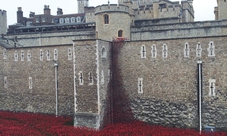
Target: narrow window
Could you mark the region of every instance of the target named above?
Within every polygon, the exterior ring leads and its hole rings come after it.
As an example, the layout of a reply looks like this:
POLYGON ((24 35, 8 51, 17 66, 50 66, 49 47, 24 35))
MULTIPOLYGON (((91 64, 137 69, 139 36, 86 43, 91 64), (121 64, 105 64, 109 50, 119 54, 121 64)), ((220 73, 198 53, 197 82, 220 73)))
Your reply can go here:
POLYGON ((25 51, 21 50, 21 61, 24 61, 24 52, 25 51))
POLYGON ((93 85, 93 76, 91 72, 89 73, 88 74, 89 85, 93 85))
POLYGON ((3 59, 6 60, 7 58, 7 51, 8 50, 4 49, 3 54, 3 59))
POLYGON ((43 50, 41 48, 40 53, 40 61, 43 61, 43 50))
POLYGON ((209 82, 209 96, 215 96, 215 84, 216 80, 214 79, 210 79, 209 82))
POLYGON ((39 17, 36 18, 36 23, 39 23, 39 17))
POLYGON ((33 85, 32 81, 32 77, 29 77, 29 89, 32 89, 32 83, 33 85))
POLYGON ((77 18, 77 22, 81 22, 81 17, 77 17, 76 20, 77 18))
POLYGON ((101 76, 101 84, 104 84, 104 71, 102 69, 101 76))
POLYGON ((111 72, 112 71, 108 70, 108 75, 107 73, 108 77, 108 84, 110 82, 111 72))
POLYGON ((69 18, 65 18, 65 23, 70 23, 70 19, 69 18))
POLYGON ((29 49, 27 52, 27 61, 31 61, 31 54, 29 49))
POLYGON ((7 76, 4 76, 4 88, 8 88, 8 85, 7 76))
POLYGON ((64 18, 60 18, 59 20, 60 24, 64 23, 64 18))
POLYGON ((187 43, 185 43, 184 53, 184 57, 189 57, 190 49, 189 48, 189 44, 187 43))
POLYGON ((83 80, 83 74, 81 70, 79 73, 79 85, 83 85, 84 81, 83 80))
POLYGON ((141 94, 143 93, 143 78, 138 78, 138 93, 141 94))
POLYGON ((157 56, 157 52, 156 47, 157 46, 153 45, 151 50, 152 58, 156 58, 157 56))
POLYGON ((68 48, 68 60, 72 60, 72 52, 71 48, 68 48))
POLYGON ((212 40, 209 44, 208 53, 208 57, 214 57, 215 55, 215 47, 213 42, 212 40))
POLYGON ((47 60, 50 61, 50 52, 51 51, 47 50, 47 55, 46 53, 47 57, 47 60))
POLYGON ((45 17, 42 17, 42 22, 45 22, 45 17))
POLYGON ((14 53, 14 61, 18 61, 18 54, 16 50, 14 53))
POLYGON ((102 59, 106 59, 107 58, 107 54, 106 49, 104 46, 102 49, 101 57, 102 59))
POLYGON ((118 37, 123 37, 123 30, 119 30, 118 33, 118 37))
POLYGON ((202 55, 202 48, 200 43, 197 43, 196 54, 197 57, 201 57, 202 55))
POLYGON ((142 59, 146 58, 146 49, 145 45, 142 45, 141 48, 140 55, 141 53, 141 58, 144 58, 142 59))
POLYGON ((54 60, 58 60, 58 50, 56 48, 54 51, 54 60))
POLYGON ((109 15, 105 14, 104 17, 104 24, 109 24, 109 15))
POLYGON ((167 58, 168 54, 168 48, 166 44, 163 44, 163 48, 162 52, 163 58, 167 58))
POLYGON ((72 17, 71 19, 71 23, 75 23, 75 17, 72 17))

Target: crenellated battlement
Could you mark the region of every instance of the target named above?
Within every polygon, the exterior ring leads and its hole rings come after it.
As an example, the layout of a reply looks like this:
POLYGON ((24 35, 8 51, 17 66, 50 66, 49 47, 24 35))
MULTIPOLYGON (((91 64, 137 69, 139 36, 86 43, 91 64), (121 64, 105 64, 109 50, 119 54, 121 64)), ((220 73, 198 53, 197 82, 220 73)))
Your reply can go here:
POLYGON ((1 16, 5 16, 7 12, 5 10, 1 10, 0 8, 0 14, 1 16))
POLYGON ((122 5, 118 4, 120 5, 116 4, 106 4, 98 6, 95 8, 95 15, 100 13, 109 12, 119 12, 128 13, 129 15, 130 11, 130 10, 128 6, 122 5))
MULTIPOLYGON (((138 13, 150 13, 146 11, 154 12, 153 11, 153 5, 148 5, 146 6, 141 6, 138 8, 133 10, 136 11, 138 13)), ((167 7, 159 8, 158 9, 159 12, 171 11, 175 11, 180 10, 181 6, 180 8, 180 5, 168 5, 167 7)))

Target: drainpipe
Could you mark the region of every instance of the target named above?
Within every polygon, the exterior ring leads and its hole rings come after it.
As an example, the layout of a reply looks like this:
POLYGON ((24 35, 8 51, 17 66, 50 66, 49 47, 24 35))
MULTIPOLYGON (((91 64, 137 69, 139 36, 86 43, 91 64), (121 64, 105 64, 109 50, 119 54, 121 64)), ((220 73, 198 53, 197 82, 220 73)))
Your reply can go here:
POLYGON ((56 117, 58 114, 58 70, 57 72, 58 68, 58 64, 56 63, 54 63, 55 73, 55 84, 56 98, 56 117))
POLYGON ((199 128, 201 134, 202 128, 202 62, 200 59, 198 62, 197 60, 198 74, 198 103, 199 117, 199 128))

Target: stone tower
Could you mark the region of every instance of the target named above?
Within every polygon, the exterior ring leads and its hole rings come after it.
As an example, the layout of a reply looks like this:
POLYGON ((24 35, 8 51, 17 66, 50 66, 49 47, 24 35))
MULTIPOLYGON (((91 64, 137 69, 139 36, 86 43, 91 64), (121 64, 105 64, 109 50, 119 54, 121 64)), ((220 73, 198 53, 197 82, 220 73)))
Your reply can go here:
POLYGON ((84 13, 84 7, 88 7, 89 3, 89 0, 77 0, 78 2, 78 13, 84 13))
POLYGON ((227 19, 227 9, 226 11, 227 7, 227 0, 217 0, 217 8, 216 6, 214 12, 215 16, 215 20, 220 20, 227 19))
POLYGON ((130 7, 125 5, 110 4, 106 4, 106 5, 97 6, 95 9, 96 27, 96 36, 99 40, 100 39, 111 41, 113 38, 122 37, 128 39, 130 39, 130 27, 133 21, 133 20, 130 13, 130 7))
POLYGON ((0 8, 0 34, 6 34, 7 30, 7 12, 5 10, 1 10, 0 8))

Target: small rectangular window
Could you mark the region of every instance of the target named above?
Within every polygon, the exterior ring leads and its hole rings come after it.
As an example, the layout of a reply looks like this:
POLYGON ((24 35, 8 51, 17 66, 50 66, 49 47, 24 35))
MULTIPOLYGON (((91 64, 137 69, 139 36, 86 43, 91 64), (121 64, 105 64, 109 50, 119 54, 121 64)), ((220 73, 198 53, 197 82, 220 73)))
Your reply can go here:
POLYGON ((215 55, 215 46, 213 41, 212 40, 209 44, 208 51, 208 57, 214 57, 215 55))
POLYGON ((83 85, 84 83, 83 76, 83 72, 81 70, 79 73, 79 85, 83 85))
POLYGON ((184 57, 189 57, 190 50, 189 45, 188 43, 185 43, 184 53, 184 57))
POLYGON ((40 61, 43 61, 43 50, 40 50, 40 61))
POLYGON ((31 61, 31 54, 29 49, 27 52, 27 61, 31 61))
POLYGON ((47 56, 47 60, 50 61, 50 51, 48 49, 46 55, 47 56))
POLYGON ((58 60, 58 50, 56 48, 54 51, 54 60, 58 60))
POLYGON ((72 60, 72 52, 71 48, 68 48, 68 60, 72 60))
POLYGON ((32 83, 33 85, 32 78, 32 77, 29 77, 29 89, 32 89, 32 83))
POLYGON ((141 48, 140 52, 141 56, 142 59, 146 58, 146 49, 145 45, 142 45, 141 48))
POLYGON ((6 75, 4 78, 4 88, 8 88, 8 84, 7 77, 6 75))
POLYGON ((215 96, 215 84, 216 80, 214 79, 210 79, 209 82, 209 96, 215 96))
POLYGON ((152 58, 156 58, 157 57, 157 53, 156 46, 154 45, 150 48, 153 48, 151 50, 152 58))
POLYGON ((141 94, 143 93, 143 78, 138 78, 138 93, 141 94))
POLYGON ((201 57, 202 55, 202 48, 200 43, 197 43, 196 54, 197 57, 201 57))
POLYGON ((109 24, 109 15, 105 14, 104 17, 104 24, 109 24))
POLYGON ((163 58, 167 58, 168 54, 168 48, 166 44, 163 44, 163 48, 162 52, 163 58))
POLYGON ((18 61, 18 54, 16 50, 14 53, 14 61, 18 61))
POLYGON ((36 18, 36 23, 39 23, 39 17, 36 18))
POLYGON ((93 76, 91 72, 88 74, 89 85, 93 85, 93 76))
POLYGON ((101 57, 102 59, 106 59, 107 57, 107 52, 105 47, 102 48, 101 57))
POLYGON ((25 51, 21 50, 21 61, 24 61, 24 52, 25 51))
POLYGON ((42 22, 45 22, 46 21, 44 16, 43 18, 42 16, 42 22))

